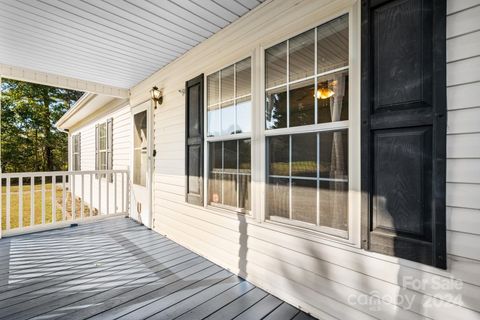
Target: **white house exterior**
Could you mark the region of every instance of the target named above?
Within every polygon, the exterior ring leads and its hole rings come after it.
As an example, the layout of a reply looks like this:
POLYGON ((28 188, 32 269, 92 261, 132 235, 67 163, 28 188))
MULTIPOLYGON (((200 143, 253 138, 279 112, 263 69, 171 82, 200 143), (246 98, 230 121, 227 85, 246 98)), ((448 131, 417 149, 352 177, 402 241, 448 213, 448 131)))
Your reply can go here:
MULTIPOLYGON (((446 23, 447 114, 446 175, 446 268, 437 268, 428 264, 368 250, 362 246, 362 98, 365 92, 362 88, 361 2, 352 0, 319 1, 313 0, 289 1, 267 1, 131 88, 129 98, 108 98, 95 94, 87 94, 58 122, 58 127, 69 131, 70 170, 97 170, 96 125, 112 120, 111 169, 129 169, 131 189, 130 212, 133 217, 160 233, 320 319, 480 319, 480 7, 480 2, 448 0, 446 23), (190 134, 187 124, 186 104, 190 96, 188 80, 203 79, 203 90, 198 92, 203 108, 203 129, 199 145, 203 175, 200 180, 199 204, 190 200, 186 185, 197 182, 186 177, 190 134), (274 131, 266 123, 267 99, 281 101, 283 92, 290 91, 287 99, 293 99, 298 83, 314 85, 315 122, 292 125, 298 114, 288 114, 289 127, 282 128, 277 118, 274 131), (312 171, 306 155, 300 161, 305 167, 287 166, 286 172, 277 164, 270 166, 269 159, 279 156, 282 147, 288 164, 298 154, 316 148, 316 176, 299 179, 296 170, 312 171), (331 36, 333 29, 348 40, 331 52, 335 59, 320 59, 322 47, 320 35, 331 36), (322 180, 322 157, 319 144, 330 143, 331 149, 326 161, 332 166, 334 149, 336 153, 335 173, 322 180), (322 196, 329 197, 328 205, 346 213, 343 217, 322 216, 322 196), (335 91, 335 102, 328 107, 330 113, 322 114, 320 95, 329 95, 329 89, 335 91), (154 108, 149 92, 155 85, 162 91, 163 101, 154 108), (73 137, 80 134, 79 168, 74 163, 73 137), (310 53, 315 59, 315 71, 304 74, 305 60, 310 53), (322 181, 347 184, 323 193, 322 181), (241 159, 242 142, 250 146, 250 161, 241 159), (273 151, 274 138, 289 137, 290 141, 273 151), (236 165, 227 167, 227 151, 236 154, 236 165), (310 200, 315 208, 311 216, 303 212, 310 200), (297 153, 292 138, 302 134, 297 153), (214 151, 220 154, 220 169, 214 163, 214 151), (311 51, 300 58, 293 49, 311 51), (342 110, 340 97, 348 101, 348 109, 342 110), (309 29, 315 42, 308 48, 309 29), (281 59, 283 42, 286 48, 285 63, 281 59), (317 91, 321 82, 326 84, 325 91, 317 91), (272 207, 286 212, 281 214, 272 213, 272 207), (285 81, 282 77, 283 64, 288 75, 285 81), (146 115, 136 123, 135 115, 146 115), (234 130, 221 126, 233 123, 234 130), (314 181, 315 187, 308 187, 308 181, 314 181), (281 207, 286 196, 290 201, 281 207), (276 68, 268 65, 271 58, 276 68), (234 178, 218 178, 231 174, 234 178)), ((76 189, 81 188, 81 182, 76 180, 76 189)))

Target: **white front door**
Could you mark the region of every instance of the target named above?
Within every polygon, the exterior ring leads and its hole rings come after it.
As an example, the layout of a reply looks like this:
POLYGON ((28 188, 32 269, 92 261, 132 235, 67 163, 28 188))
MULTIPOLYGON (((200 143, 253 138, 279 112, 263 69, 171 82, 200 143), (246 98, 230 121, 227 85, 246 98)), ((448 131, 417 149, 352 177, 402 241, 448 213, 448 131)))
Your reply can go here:
POLYGON ((151 228, 152 224, 152 158, 152 130, 151 115, 151 104, 148 102, 132 108, 133 128, 133 154, 132 172, 131 209, 131 216, 146 226, 151 228))

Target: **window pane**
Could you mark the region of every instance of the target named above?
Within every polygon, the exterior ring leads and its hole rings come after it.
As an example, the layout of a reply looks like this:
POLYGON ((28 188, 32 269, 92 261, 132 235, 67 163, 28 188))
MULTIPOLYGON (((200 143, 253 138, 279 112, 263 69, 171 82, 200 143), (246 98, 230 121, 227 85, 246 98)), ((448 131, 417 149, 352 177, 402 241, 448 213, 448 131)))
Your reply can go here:
POLYGON ((218 204, 222 203, 222 196, 221 198, 222 190, 221 192, 222 184, 222 175, 221 173, 217 173, 211 172, 209 176, 209 181, 208 185, 209 191, 209 199, 208 203, 210 204, 215 203, 213 204, 218 204))
POLYGON ((224 135, 230 135, 235 133, 235 117, 234 104, 233 99, 232 101, 225 103, 222 104, 221 109, 221 117, 222 129, 221 134, 224 135))
POLYGON ((266 92, 266 129, 270 129, 283 128, 287 127, 287 98, 286 87, 280 87, 282 88, 273 89, 266 92))
POLYGON ((234 141, 225 141, 224 144, 224 172, 235 173, 237 173, 237 140, 232 140, 234 141))
POLYGON ((307 134, 300 134, 292 135, 292 155, 291 172, 292 176, 317 177, 317 133, 309 133, 307 134))
POLYGON ((315 101, 314 88, 314 79, 294 84, 290 86, 290 127, 314 124, 315 120, 315 109, 314 105, 315 101))
POLYGON ((236 132, 239 133, 251 132, 251 96, 249 96, 236 100, 236 112, 237 122, 236 132))
POLYGON ((239 140, 239 169, 240 173, 250 173, 251 171, 251 141, 250 139, 247 139, 243 140, 239 140))
POLYGON ((249 175, 240 175, 239 178, 239 206, 240 208, 244 208, 247 210, 251 210, 251 176, 249 175))
POLYGON ((212 105, 207 108, 207 112, 208 132, 207 134, 209 137, 214 136, 219 136, 220 134, 220 120, 221 112, 219 106, 220 105, 212 105))
POLYGON ((349 44, 348 25, 348 15, 343 16, 322 25, 317 28, 317 63, 318 73, 319 73, 349 65, 348 64, 348 48, 349 44))
POLYGON ((222 142, 214 142, 209 144, 209 165, 210 171, 221 172, 222 172, 222 142))
POLYGON ((289 180, 284 178, 269 178, 268 181, 266 200, 267 200, 266 210, 269 217, 274 216, 289 218, 289 180))
POLYGON ((315 33, 314 29, 303 33, 289 40, 289 70, 290 76, 289 81, 293 81, 299 79, 305 78, 314 74, 315 46, 314 44, 315 40, 315 33))
POLYGON ((237 175, 235 174, 224 174, 223 177, 223 204, 229 206, 233 207, 237 207, 237 175))
POLYGON ((222 102, 226 100, 233 99, 234 97, 234 67, 233 65, 221 70, 221 100, 222 102))
POLYGON ((316 96, 318 103, 318 123, 324 123, 328 122, 348 120, 348 71, 346 71, 337 73, 317 78, 317 87, 316 96))
POLYGON ((134 115, 134 124, 135 128, 134 133, 134 148, 147 148, 147 111, 143 111, 134 115))
POLYGON ((219 72, 215 72, 217 73, 212 74, 207 77, 207 105, 209 106, 220 103, 219 102, 219 72))
POLYGON ((348 134, 347 130, 339 130, 341 131, 325 132, 320 133, 320 178, 339 179, 348 179, 348 134))
POLYGON ((99 125, 99 146, 100 150, 105 150, 107 147, 106 130, 106 124, 103 124, 99 125))
POLYGON ((316 224, 317 200, 317 180, 292 179, 292 219, 310 223, 316 224))
POLYGON ((348 183, 329 181, 320 181, 320 225, 342 230, 348 230, 348 183))
POLYGON ((269 175, 273 175, 288 176, 289 174, 289 136, 277 136, 268 138, 268 146, 269 150, 268 154, 269 166, 269 175))
POLYGON ((268 88, 279 85, 287 83, 287 45, 285 41, 270 48, 265 51, 266 67, 266 88, 268 88))
POLYGON ((247 95, 251 93, 251 60, 252 59, 248 58, 241 61, 236 64, 236 97, 247 95))

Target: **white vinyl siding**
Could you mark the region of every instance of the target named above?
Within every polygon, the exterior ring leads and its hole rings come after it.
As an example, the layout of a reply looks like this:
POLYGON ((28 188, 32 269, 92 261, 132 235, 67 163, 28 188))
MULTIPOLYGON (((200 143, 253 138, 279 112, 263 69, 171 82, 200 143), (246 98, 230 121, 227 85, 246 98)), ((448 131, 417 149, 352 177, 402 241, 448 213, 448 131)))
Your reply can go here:
MULTIPOLYGON (((96 170, 96 147, 95 132, 96 124, 101 123, 106 123, 109 119, 113 119, 112 152, 112 170, 124 170, 129 168, 131 164, 132 144, 132 127, 130 107, 124 100, 117 99, 102 108, 101 111, 88 117, 78 125, 71 129, 72 135, 81 134, 81 151, 80 155, 82 171, 91 171, 96 170)), ((98 181, 93 174, 92 181, 92 194, 85 193, 85 201, 89 204, 91 195, 95 208, 98 201, 98 181)), ((118 204, 117 202, 117 209, 121 209, 121 188, 118 188, 117 193, 118 204)), ((110 195, 110 211, 114 212, 114 197, 110 195)), ((80 179, 76 179, 76 190, 81 190, 81 183, 80 179)), ((90 177, 86 176, 84 183, 90 185, 90 177)), ((106 179, 102 179, 103 191, 105 192, 106 179)), ((104 200, 102 203, 102 210, 106 210, 106 204, 104 200)), ((113 190, 113 177, 110 183, 110 190, 113 190)), ((118 179, 118 186, 121 183, 119 174, 118 179)), ((102 199, 105 200, 105 193, 102 199)), ((84 189, 89 190, 89 186, 84 189)))
MULTIPOLYGON (((154 181, 154 229, 213 261, 241 275, 266 290, 322 319, 476 319, 480 318, 480 230, 474 227, 480 225, 480 185, 473 175, 467 179, 468 171, 463 173, 451 168, 451 161, 472 161, 466 166, 474 166, 480 159, 480 133, 467 133, 450 119, 452 112, 471 112, 480 106, 480 78, 451 74, 459 70, 452 61, 448 65, 449 85, 455 78, 455 85, 448 88, 449 125, 448 132, 448 158, 447 209, 448 229, 447 240, 449 257, 447 270, 441 270, 417 263, 362 250, 356 246, 295 228, 262 222, 262 208, 252 208, 253 218, 185 204, 185 97, 178 91, 185 86, 185 81, 203 73, 207 75, 244 57, 252 55, 252 64, 258 67, 263 59, 260 49, 289 38, 347 12, 346 8, 356 1, 344 0, 330 1, 308 0, 291 1, 273 0, 258 8, 131 89, 131 104, 135 105, 148 98, 149 91, 154 84, 163 89, 165 101, 155 112, 155 147, 156 151, 154 181), (426 281, 447 280, 451 277, 464 281, 461 289, 435 289, 431 287, 419 288, 403 281, 409 277, 426 281), (383 298, 374 308, 368 305, 350 303, 352 298, 366 296, 373 299, 372 293, 383 298), (414 297, 413 303, 407 310, 407 302, 397 297, 414 297), (461 302, 448 302, 448 295, 461 296, 461 302), (464 217, 468 218, 470 223, 465 223, 464 217)), ((263 203, 264 193, 261 187, 262 173, 252 171, 252 195, 256 203, 263 203)), ((470 23, 455 29, 456 37, 464 37, 474 30, 478 20, 470 19, 470 23)), ((471 9, 466 6, 449 15, 448 26, 450 31, 457 14, 459 22, 471 9)), ((261 70, 253 68, 253 88, 262 89, 261 70)), ((472 56, 463 56, 461 62, 475 68, 478 58, 473 58, 475 50, 470 50, 472 56)), ((260 167, 266 154, 259 153, 252 157, 253 166, 260 167)), ((258 133, 263 122, 259 118, 252 123, 252 131, 258 133)), ((252 147, 261 150, 261 140, 252 139, 252 147)), ((450 53, 457 40, 451 38, 446 45, 450 53)), ((353 55, 350 65, 355 67, 360 61, 360 57, 353 55)), ((353 163, 348 172, 359 172, 359 163, 353 163)), ((253 95, 253 105, 261 105, 261 96, 253 95)), ((352 144, 349 154, 357 152, 358 144, 352 144)), ((449 8, 461 6, 453 0, 449 0, 449 8)), ((352 32, 357 33, 361 30, 357 25, 352 32)), ((359 12, 353 9, 351 15, 358 16, 359 12)))

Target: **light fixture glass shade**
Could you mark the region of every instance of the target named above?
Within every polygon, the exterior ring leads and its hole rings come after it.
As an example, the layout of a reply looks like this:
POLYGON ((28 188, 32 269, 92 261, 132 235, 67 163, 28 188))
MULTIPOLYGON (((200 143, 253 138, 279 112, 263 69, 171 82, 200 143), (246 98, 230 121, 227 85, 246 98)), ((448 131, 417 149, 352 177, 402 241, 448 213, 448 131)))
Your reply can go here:
POLYGON ((333 96, 335 93, 333 90, 327 87, 328 88, 323 87, 325 88, 319 88, 316 93, 316 95, 315 95, 317 99, 327 99, 333 96))
POLYGON ((151 89, 150 93, 151 91, 151 98, 156 101, 158 101, 161 97, 161 91, 158 89, 159 88, 155 86, 151 89))

